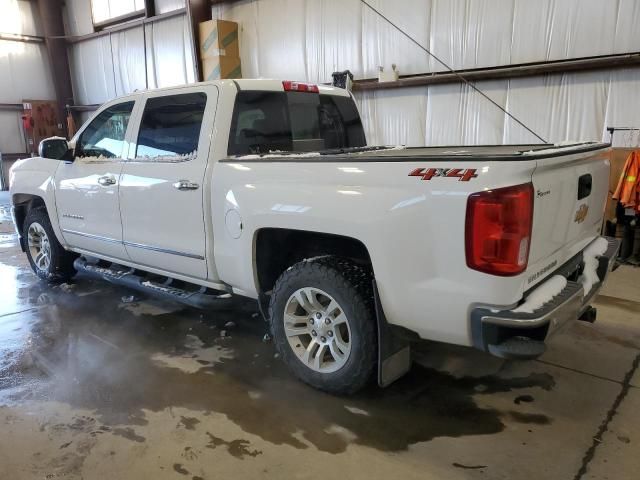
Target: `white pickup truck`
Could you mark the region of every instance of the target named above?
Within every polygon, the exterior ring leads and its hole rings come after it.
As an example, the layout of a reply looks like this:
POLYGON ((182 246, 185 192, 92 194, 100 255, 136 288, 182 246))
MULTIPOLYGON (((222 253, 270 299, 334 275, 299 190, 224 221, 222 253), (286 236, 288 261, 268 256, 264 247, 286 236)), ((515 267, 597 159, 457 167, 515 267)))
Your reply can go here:
POLYGON ((368 147, 354 100, 346 90, 294 82, 267 80, 226 80, 137 93, 106 103, 69 142, 55 137, 40 144, 40 157, 18 161, 9 174, 15 224, 33 271, 45 281, 69 280, 77 270, 206 308, 224 305, 235 294, 257 299, 282 357, 292 372, 310 385, 332 392, 349 393, 362 388, 376 371, 380 385, 388 384, 408 370, 410 340, 425 339, 470 346, 507 358, 535 358, 544 352, 546 338, 568 320, 596 318, 589 303, 613 267, 618 242, 600 236, 609 177, 609 148, 602 144, 400 148, 368 147))

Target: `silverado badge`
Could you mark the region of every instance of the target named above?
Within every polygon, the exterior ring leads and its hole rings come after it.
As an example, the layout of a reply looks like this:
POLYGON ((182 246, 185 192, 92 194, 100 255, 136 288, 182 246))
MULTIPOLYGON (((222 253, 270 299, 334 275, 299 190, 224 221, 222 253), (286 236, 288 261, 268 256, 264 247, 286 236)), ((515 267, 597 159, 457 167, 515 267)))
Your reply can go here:
POLYGON ((582 204, 577 210, 575 215, 574 222, 578 223, 578 224, 582 223, 585 219, 587 215, 589 209, 588 205, 584 204, 582 204))

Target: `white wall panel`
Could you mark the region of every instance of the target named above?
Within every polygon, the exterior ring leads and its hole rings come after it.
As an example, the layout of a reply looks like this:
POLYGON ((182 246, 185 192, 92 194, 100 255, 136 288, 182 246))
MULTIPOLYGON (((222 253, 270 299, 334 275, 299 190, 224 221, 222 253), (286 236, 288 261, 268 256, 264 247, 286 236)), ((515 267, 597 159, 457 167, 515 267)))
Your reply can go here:
MULTIPOLYGON (((565 81, 565 77, 561 75, 513 79, 509 81, 507 104, 507 110, 548 141, 553 141, 565 140, 568 115, 568 91, 565 81)), ((539 141, 522 127, 507 117, 505 124, 504 143, 538 143, 539 141)))
MULTIPOLYGON (((40 100, 55 100, 55 95, 45 44, 29 43, 0 40, 0 103, 20 103, 25 99, 40 100)), ((42 28, 38 12, 37 3, 19 0, 3 0, 0 15, 0 32, 30 35, 42 35, 42 28)), ((21 123, 21 112, 1 110, 0 115, 0 152, 7 153, 19 153, 25 151, 25 146, 21 123)))
POLYGON ((323 82, 330 81, 332 72, 349 69, 358 77, 363 77, 362 58, 362 3, 340 0, 318 0, 306 2, 306 40, 307 78, 312 81, 323 82))
POLYGON ((111 48, 113 55, 113 62, 115 74, 114 78, 116 95, 123 95, 138 90, 146 90, 145 52, 143 26, 138 27, 118 32, 114 32, 111 36, 111 48))
MULTIPOLYGON (((473 68, 636 51, 640 50, 640 2, 633 0, 370 0, 373 6, 422 44, 455 68, 473 68)), ((321 82, 330 81, 331 72, 349 68, 357 78, 376 77, 379 64, 388 68, 395 62, 402 74, 442 71, 443 67, 358 0, 250 0, 212 8, 213 17, 239 22, 241 55, 244 77, 279 77, 321 82)), ((522 143, 537 142, 535 137, 493 105, 464 85, 452 84, 417 88, 358 93, 356 97, 361 109, 369 141, 373 143, 398 144, 522 143)), ((488 95, 550 141, 602 140, 605 123, 640 125, 640 118, 636 112, 639 68, 624 72, 603 72, 540 76, 478 84, 488 95), (633 99, 627 103, 622 98, 626 95, 633 99)))
MULTIPOLYGON (((502 143, 504 124, 504 113, 466 85, 462 84, 431 85, 428 90, 428 101, 426 121, 426 144, 434 145, 453 144, 498 144, 502 143)), ((504 105, 506 101, 506 81, 493 81, 480 84, 480 88, 499 104, 504 105)))
MULTIPOLYGON (((256 21, 252 25, 256 30, 256 38, 259 46, 256 57, 256 72, 259 77, 281 77, 297 79, 309 77, 305 69, 306 62, 305 21, 305 3, 298 0, 274 0, 265 7, 258 1, 254 8, 249 7, 248 13, 255 14, 256 21), (286 29, 282 26, 286 20, 286 29), (291 22, 287 19, 297 19, 291 22)), ((317 53, 325 50, 320 48, 314 43, 317 53)), ((249 75, 243 71, 244 77, 249 75)))
MULTIPOLYGON (((470 68, 509 64, 510 60, 511 39, 513 27, 513 0, 435 0, 432 5, 430 50, 453 68, 470 68)), ((439 71, 445 68, 432 57, 430 63, 432 71, 439 71)))
POLYGON ((91 104, 102 103, 116 96, 115 79, 113 60, 109 36, 103 36, 73 44, 69 50, 69 55, 75 99, 77 104, 91 104))
MULTIPOLYGON (((405 36, 369 8, 363 7, 362 14, 362 76, 366 78, 376 78, 378 74, 378 67, 382 66, 388 71, 394 62, 401 75, 427 72, 430 68, 429 56, 405 36)), ((370 0, 370 4, 377 10, 386 12, 390 20, 412 36, 418 43, 428 48, 430 43, 431 1, 417 0, 370 0), (411 11, 411 15, 406 14, 411 11)))
POLYGON ((393 145, 425 145, 425 120, 427 116, 427 87, 418 87, 408 89, 365 92, 357 93, 356 98, 363 121, 368 143, 374 145, 384 144, 393 145))
POLYGON ((195 82, 195 63, 192 44, 190 38, 189 29, 185 16, 179 16, 151 23, 146 26, 147 54, 147 67, 149 88, 165 87, 195 82))
POLYGON ((618 0, 617 19, 615 31, 614 52, 625 52, 638 51, 640 44, 640 28, 637 27, 640 25, 640 2, 637 0, 618 0))
POLYGON ((0 21, 0 33, 6 33, 30 35, 42 35, 42 28, 39 17, 37 3, 24 0, 3 0, 0 3, 1 10, 0 21))
POLYGON ((602 71, 589 72, 569 74, 565 76, 569 85, 568 100, 568 111, 567 128, 564 140, 586 139, 597 140, 606 139, 602 135, 605 125, 607 104, 610 91, 610 85, 611 72, 602 71))
POLYGON ((0 152, 5 153, 18 153, 26 151, 22 128, 21 127, 21 112, 9 111, 0 111, 0 152))
POLYGON ((55 99, 55 93, 53 89, 46 48, 43 44, 29 43, 0 40, 0 91, 0 103, 18 103, 25 99, 37 99, 46 100, 55 99))
POLYGON ((611 72, 610 76, 609 93, 606 108, 605 123, 604 127, 608 126, 621 127, 640 127, 640 119, 638 114, 640 102, 640 68, 624 69, 611 72))
POLYGON ((76 36, 88 34, 93 32, 93 27, 90 0, 65 0, 64 15, 66 26, 65 24, 66 31, 68 35, 76 36))
POLYGON ((69 48, 69 53, 76 104, 99 104, 118 96, 145 89, 171 86, 195 82, 195 63, 191 39, 185 15, 146 24, 144 32, 142 26, 136 27, 72 44, 69 48))
POLYGON ((155 10, 155 14, 161 14, 180 9, 185 7, 185 0, 154 0, 155 10))

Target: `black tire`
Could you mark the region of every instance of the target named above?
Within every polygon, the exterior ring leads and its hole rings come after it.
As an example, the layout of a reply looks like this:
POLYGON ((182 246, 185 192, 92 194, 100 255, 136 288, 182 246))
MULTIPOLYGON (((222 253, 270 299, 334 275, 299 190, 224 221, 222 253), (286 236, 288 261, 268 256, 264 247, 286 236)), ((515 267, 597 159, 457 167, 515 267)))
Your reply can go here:
POLYGON ((73 263, 78 255, 72 252, 65 250, 58 240, 52 228, 50 220, 46 209, 42 208, 36 208, 30 210, 27 214, 23 227, 23 241, 26 248, 26 252, 29 263, 32 269, 37 276, 42 279, 52 283, 57 283, 70 280, 76 273, 73 263), (46 268, 40 268, 36 263, 29 246, 29 228, 35 223, 39 224, 45 231, 49 241, 50 253, 50 262, 46 268))
POLYGON ((369 382, 376 367, 377 355, 377 333, 373 303, 372 277, 371 270, 358 265, 347 259, 331 256, 326 256, 299 262, 284 272, 275 283, 269 306, 269 320, 276 348, 290 371, 302 381, 318 389, 335 394, 352 394, 360 390, 369 382), (348 319, 351 347, 346 363, 337 370, 329 373, 316 371, 305 364, 295 353, 286 336, 283 317, 285 308, 291 296, 299 289, 307 287, 318 288, 332 296, 338 303, 348 319))

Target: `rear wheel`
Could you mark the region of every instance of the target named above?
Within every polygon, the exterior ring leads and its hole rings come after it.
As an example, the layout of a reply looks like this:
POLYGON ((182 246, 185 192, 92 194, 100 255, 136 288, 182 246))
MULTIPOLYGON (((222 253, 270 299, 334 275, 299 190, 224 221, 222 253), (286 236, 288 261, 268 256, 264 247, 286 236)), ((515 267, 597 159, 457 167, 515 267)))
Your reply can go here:
POLYGON ((58 241, 53 231, 47 212, 44 208, 37 208, 29 211, 26 217, 23 229, 23 238, 26 245, 26 252, 31 267, 36 275, 42 279, 52 282, 61 282, 71 279, 76 273, 73 263, 77 255, 71 252, 66 251, 58 241))
POLYGON ((375 323, 372 299, 371 274, 369 270, 345 259, 327 256, 298 263, 283 273, 276 283, 270 303, 270 320, 276 346, 287 366, 301 380, 321 390, 344 394, 353 393, 365 386, 371 377, 375 367, 377 351, 375 323))

